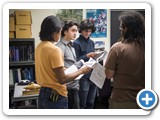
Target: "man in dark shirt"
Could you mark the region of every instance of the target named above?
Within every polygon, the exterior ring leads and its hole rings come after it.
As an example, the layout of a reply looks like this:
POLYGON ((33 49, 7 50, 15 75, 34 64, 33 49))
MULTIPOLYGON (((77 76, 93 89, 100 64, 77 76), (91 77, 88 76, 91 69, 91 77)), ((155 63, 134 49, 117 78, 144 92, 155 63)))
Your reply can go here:
MULTIPOLYGON (((83 59, 85 62, 89 60, 90 57, 94 58, 93 57, 96 55, 94 51, 94 42, 90 39, 90 35, 94 32, 95 32, 95 28, 94 23, 93 23, 88 19, 86 19, 82 21, 80 25, 80 31, 78 31, 82 34, 76 39, 78 40, 75 40, 73 45, 74 45, 75 50, 76 54, 78 60, 83 59)), ((80 108, 83 109, 92 109, 94 105, 94 102, 96 95, 97 88, 96 85, 89 80, 91 73, 87 73, 89 74, 85 74, 80 80, 80 93, 79 91, 80 99, 80 108)))

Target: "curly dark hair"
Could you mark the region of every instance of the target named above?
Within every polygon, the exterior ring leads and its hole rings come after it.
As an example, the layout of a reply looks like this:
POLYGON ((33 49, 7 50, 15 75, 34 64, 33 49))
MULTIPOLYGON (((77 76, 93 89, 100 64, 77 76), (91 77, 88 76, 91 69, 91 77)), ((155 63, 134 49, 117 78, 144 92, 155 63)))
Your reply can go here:
POLYGON ((92 33, 94 33, 96 29, 95 24, 94 26, 94 22, 92 22, 92 21, 88 19, 84 19, 80 24, 80 28, 79 32, 80 34, 82 30, 84 30, 91 29, 92 31, 92 33))
POLYGON ((54 41, 53 34, 54 32, 58 32, 57 33, 61 30, 63 26, 63 22, 58 18, 52 15, 47 17, 43 20, 43 21, 41 25, 41 29, 39 33, 39 38, 40 36, 41 41, 47 41, 45 40, 50 41, 54 41))

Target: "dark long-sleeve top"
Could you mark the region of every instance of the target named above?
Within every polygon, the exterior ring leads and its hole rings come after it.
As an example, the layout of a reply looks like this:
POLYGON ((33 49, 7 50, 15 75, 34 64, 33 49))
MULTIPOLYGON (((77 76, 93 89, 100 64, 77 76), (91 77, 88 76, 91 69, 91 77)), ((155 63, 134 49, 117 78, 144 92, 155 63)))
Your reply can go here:
MULTIPOLYGON (((93 49, 95 48, 93 40, 92 40, 89 38, 87 39, 80 35, 73 43, 73 47, 75 48, 76 56, 77 56, 77 60, 83 59, 85 62, 89 60, 86 55, 91 52, 92 52, 96 51, 93 49)), ((89 78, 91 73, 87 73, 89 74, 86 74, 82 77, 85 78, 89 78)))

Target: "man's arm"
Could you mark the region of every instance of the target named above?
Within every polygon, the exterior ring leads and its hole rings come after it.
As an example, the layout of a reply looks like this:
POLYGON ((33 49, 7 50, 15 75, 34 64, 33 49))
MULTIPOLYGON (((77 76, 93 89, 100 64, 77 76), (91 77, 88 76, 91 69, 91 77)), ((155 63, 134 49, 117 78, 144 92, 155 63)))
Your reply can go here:
POLYGON ((105 69, 105 73, 107 78, 110 79, 114 76, 114 71, 113 70, 105 69))
POLYGON ((64 72, 64 68, 62 67, 54 68, 53 71, 56 75, 56 77, 58 80, 60 84, 62 84, 72 81, 79 76, 79 75, 88 73, 92 68, 91 68, 87 66, 86 67, 79 69, 79 70, 69 74, 65 74, 64 72))

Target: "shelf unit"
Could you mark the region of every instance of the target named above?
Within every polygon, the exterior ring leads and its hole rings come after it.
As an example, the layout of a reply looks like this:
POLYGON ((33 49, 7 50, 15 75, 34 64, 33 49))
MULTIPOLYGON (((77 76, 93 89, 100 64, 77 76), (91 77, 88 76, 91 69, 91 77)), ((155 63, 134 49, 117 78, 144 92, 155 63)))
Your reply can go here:
MULTIPOLYGON (((34 38, 10 38, 9 41, 9 84, 9 105, 11 109, 13 107, 13 103, 12 98, 13 100, 14 87, 15 83, 17 83, 24 79, 30 80, 31 82, 35 82, 35 69, 34 56, 35 42, 34 38)), ((21 100, 21 103, 18 104, 21 104, 22 102, 21 100)), ((22 101, 24 102, 26 101, 22 101)), ((21 105, 20 107, 22 107, 21 105)))

